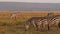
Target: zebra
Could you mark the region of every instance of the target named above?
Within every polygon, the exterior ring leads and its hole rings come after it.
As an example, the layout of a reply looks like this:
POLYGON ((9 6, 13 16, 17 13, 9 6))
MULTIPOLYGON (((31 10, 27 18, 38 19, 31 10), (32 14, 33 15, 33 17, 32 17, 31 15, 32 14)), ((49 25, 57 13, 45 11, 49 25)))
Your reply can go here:
POLYGON ((49 19, 51 19, 49 22, 49 28, 52 26, 56 26, 58 29, 59 25, 58 25, 60 22, 60 16, 54 15, 56 16, 53 16, 49 19))
POLYGON ((29 28, 30 23, 34 26, 35 30, 38 30, 40 28, 46 27, 42 24, 46 24, 44 25, 48 24, 46 19, 48 18, 46 17, 33 17, 29 19, 28 20, 25 24, 25 27, 27 31, 29 28), (45 20, 46 20, 46 21, 45 22, 45 20), (29 23, 28 24, 28 22, 29 22, 29 23))
POLYGON ((36 28, 37 30, 36 21, 40 19, 42 17, 33 17, 31 18, 26 21, 24 27, 25 25, 25 30, 28 30, 30 26, 31 23, 34 27, 35 28, 36 28))
POLYGON ((54 15, 53 13, 51 14, 51 13, 48 13, 48 15, 43 17, 33 17, 27 20, 26 24, 25 25, 26 30, 28 30, 30 26, 30 23, 33 24, 34 27, 37 31, 38 29, 43 28, 45 29, 47 26, 48 30, 50 30, 50 26, 53 26, 51 25, 52 23, 54 24, 53 22, 55 22, 57 27, 59 23, 59 16, 54 15), (30 22, 28 23, 28 22, 30 22), (56 20, 57 20, 57 21, 56 20), (55 21, 56 21, 56 22, 55 21), (58 21, 58 22, 57 22, 58 21))
MULTIPOLYGON (((49 27, 53 25, 53 24, 58 28, 60 24, 60 16, 59 15, 55 15, 52 13, 48 13, 48 16, 43 17, 43 20, 40 21, 42 25, 42 26, 45 30, 47 26, 48 30, 51 28, 49 27), (46 17, 48 18, 45 18, 46 17), (58 26, 58 24, 59 24, 59 25, 58 26)), ((38 24, 40 25, 39 22, 38 24)))
POLYGON ((50 30, 50 28, 53 24, 53 27, 55 25, 58 29, 59 25, 58 25, 60 22, 60 15, 54 15, 54 13, 48 13, 47 17, 48 15, 48 30, 50 30))

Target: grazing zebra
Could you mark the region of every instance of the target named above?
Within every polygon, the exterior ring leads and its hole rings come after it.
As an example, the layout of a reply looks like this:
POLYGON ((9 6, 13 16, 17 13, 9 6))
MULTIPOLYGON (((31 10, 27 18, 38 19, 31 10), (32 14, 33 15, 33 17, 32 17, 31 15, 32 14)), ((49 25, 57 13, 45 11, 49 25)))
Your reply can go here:
POLYGON ((47 21, 47 17, 33 17, 29 19, 28 20, 25 24, 26 31, 27 30, 28 30, 30 26, 31 23, 37 31, 39 28, 43 28, 44 27, 48 24, 47 21))
POLYGON ((28 19, 25 24, 25 29, 28 30, 30 26, 31 23, 37 30, 36 21, 41 19, 41 17, 33 17, 29 19, 28 19))
POLYGON ((42 28, 40 29, 46 29, 47 26, 48 30, 50 30, 51 26, 53 26, 60 27, 60 16, 56 15, 55 15, 52 13, 48 13, 48 15, 43 17, 33 17, 27 20, 25 24, 25 29, 28 30, 30 26, 31 23, 37 31, 38 29, 42 28))

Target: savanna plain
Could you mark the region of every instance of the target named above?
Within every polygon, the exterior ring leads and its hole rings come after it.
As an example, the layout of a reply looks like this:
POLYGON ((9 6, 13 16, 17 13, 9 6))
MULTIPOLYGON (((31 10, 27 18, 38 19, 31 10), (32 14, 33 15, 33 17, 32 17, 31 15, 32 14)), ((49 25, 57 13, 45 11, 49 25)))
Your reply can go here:
POLYGON ((25 21, 32 17, 42 17, 47 15, 47 13, 52 12, 56 15, 60 15, 60 11, 0 11, 0 34, 60 34, 60 29, 58 30, 55 28, 50 29, 52 30, 46 31, 35 31, 33 26, 31 25, 30 29, 27 31, 25 31, 24 25, 25 21), (11 19, 11 14, 12 14, 15 13, 16 15, 16 19, 12 18, 14 19, 11 19))

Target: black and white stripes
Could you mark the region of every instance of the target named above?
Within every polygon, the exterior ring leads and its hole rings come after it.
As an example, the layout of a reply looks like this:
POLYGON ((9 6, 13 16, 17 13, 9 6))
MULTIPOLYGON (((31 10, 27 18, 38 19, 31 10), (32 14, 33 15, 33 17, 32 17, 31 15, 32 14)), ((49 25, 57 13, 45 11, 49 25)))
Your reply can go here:
MULTIPOLYGON (((52 13, 48 13, 48 15, 43 17, 33 17, 29 19, 28 19, 26 23, 31 23, 35 28, 37 30, 41 28, 41 29, 45 29, 47 26, 48 30, 49 30, 52 25, 58 26, 58 25, 60 22, 60 16, 56 15, 55 15, 52 13)), ((29 25, 28 24, 28 26, 29 26, 29 25)))

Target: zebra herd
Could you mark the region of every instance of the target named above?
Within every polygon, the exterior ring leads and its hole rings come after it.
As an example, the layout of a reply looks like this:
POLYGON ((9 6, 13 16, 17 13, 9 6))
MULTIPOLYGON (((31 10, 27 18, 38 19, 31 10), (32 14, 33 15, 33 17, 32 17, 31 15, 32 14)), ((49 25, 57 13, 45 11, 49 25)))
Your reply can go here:
POLYGON ((58 30, 60 27, 60 16, 58 15, 54 15, 54 13, 48 13, 47 16, 41 17, 33 17, 27 20, 24 25, 25 27, 26 32, 28 29, 29 31, 30 25, 31 24, 34 26, 35 30, 46 30, 44 29, 50 30, 51 27, 57 27, 58 30))

